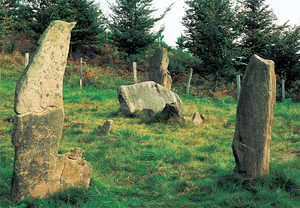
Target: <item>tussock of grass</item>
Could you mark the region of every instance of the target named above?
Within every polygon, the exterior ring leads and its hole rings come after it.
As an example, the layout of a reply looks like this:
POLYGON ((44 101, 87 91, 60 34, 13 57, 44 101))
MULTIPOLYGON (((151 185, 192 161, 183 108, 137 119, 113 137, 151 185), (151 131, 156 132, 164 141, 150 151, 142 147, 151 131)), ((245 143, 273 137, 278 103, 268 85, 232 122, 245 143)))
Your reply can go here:
MULTIPOLYGON (((13 102, 15 83, 21 72, 22 65, 9 62, 8 67, 12 63, 11 71, 6 71, 5 80, 1 80, 0 87, 0 130, 5 133, 0 136, 0 207, 123 207, 299 207, 300 196, 299 192, 300 186, 299 170, 300 170, 299 156, 300 134, 294 134, 294 130, 300 129, 300 104, 294 104, 289 100, 277 104, 274 115, 273 130, 273 138, 271 152, 271 170, 270 175, 253 180, 245 178, 233 172, 234 166, 234 160, 231 148, 235 125, 235 119, 236 101, 230 97, 214 98, 203 98, 191 96, 181 96, 185 104, 183 115, 190 115, 196 111, 205 115, 206 119, 200 127, 193 124, 147 122, 147 116, 131 118, 123 116, 118 110, 119 106, 116 91, 117 85, 130 82, 120 78, 116 78, 102 69, 89 67, 90 71, 99 72, 99 77, 94 80, 89 80, 91 84, 79 90, 76 79, 76 66, 69 65, 65 79, 64 96, 65 119, 63 135, 59 149, 59 153, 64 153, 79 145, 84 150, 83 157, 93 165, 93 175, 90 190, 74 189, 56 195, 48 199, 29 199, 22 204, 16 205, 9 198, 11 178, 13 167, 13 147, 11 143, 11 133, 13 126, 11 120, 14 116, 13 107, 13 102), (100 136, 97 127, 103 124, 106 119, 114 119, 111 135, 100 136)), ((0 63, 4 62, 0 57, 0 63)))

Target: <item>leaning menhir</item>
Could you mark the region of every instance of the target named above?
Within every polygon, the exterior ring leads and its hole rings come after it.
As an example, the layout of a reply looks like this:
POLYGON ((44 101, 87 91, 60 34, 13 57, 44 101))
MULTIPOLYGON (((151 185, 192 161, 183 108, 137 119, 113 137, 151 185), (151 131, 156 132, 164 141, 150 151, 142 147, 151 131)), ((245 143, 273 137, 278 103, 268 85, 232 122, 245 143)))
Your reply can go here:
POLYGON ((242 85, 241 93, 237 109, 235 134, 232 146, 233 152, 235 159, 237 172, 245 174, 249 177, 257 177, 269 173, 269 168, 270 146, 272 134, 272 130, 273 110, 275 106, 276 98, 276 81, 274 69, 274 61, 263 59, 256 55, 253 55, 250 60, 242 85))
POLYGON ((15 93, 15 110, 16 116, 12 138, 12 142, 15 148, 14 171, 12 181, 12 199, 19 202, 27 197, 45 197, 54 193, 76 185, 88 187, 90 180, 91 168, 89 164, 81 158, 81 151, 78 147, 65 154, 59 155, 58 152, 59 141, 61 140, 64 117, 62 90, 63 86, 63 78, 68 55, 71 31, 75 24, 61 21, 53 21, 39 40, 39 46, 32 60, 26 68, 17 85, 15 93))
POLYGON ((167 49, 163 48, 158 48, 150 59, 149 78, 150 80, 155 82, 170 90, 172 85, 172 79, 170 74, 168 70, 169 60, 167 52, 167 49))

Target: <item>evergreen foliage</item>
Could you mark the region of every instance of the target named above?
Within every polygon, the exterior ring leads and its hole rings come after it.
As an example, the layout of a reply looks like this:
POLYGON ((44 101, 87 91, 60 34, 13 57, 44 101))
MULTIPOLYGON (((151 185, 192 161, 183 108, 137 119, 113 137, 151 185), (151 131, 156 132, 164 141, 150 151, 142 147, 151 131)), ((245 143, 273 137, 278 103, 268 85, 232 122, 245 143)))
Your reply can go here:
POLYGON ((300 72, 296 70, 296 65, 300 59, 300 54, 297 52, 300 51, 300 29, 296 27, 291 27, 286 23, 282 25, 276 25, 275 22, 277 20, 272 10, 265 4, 265 0, 239 0, 239 13, 238 15, 241 22, 242 30, 241 48, 243 56, 249 59, 253 54, 257 54, 264 58, 270 59, 275 62, 275 66, 276 74, 283 78, 288 80, 287 84, 290 85, 290 83, 300 77, 300 72))
POLYGON ((267 46, 271 43, 272 35, 277 32, 284 28, 286 26, 279 27, 275 24, 276 18, 269 6, 265 4, 265 0, 238 0, 238 16, 240 23, 242 33, 241 38, 240 46, 242 50, 242 55, 249 60, 252 55, 256 54, 262 57, 265 57, 269 54, 267 46))
POLYGON ((297 69, 297 64, 300 60, 300 28, 294 27, 288 27, 287 29, 279 31, 272 35, 271 45, 270 45, 268 57, 269 58, 275 61, 276 67, 275 66, 276 73, 282 78, 288 80, 288 86, 292 80, 293 81, 300 80, 300 68, 297 69))
POLYGON ((232 79, 237 70, 243 70, 246 68, 240 66, 238 61, 241 57, 246 64, 254 53, 264 58, 274 60, 276 72, 279 76, 288 80, 288 85, 299 78, 300 74, 297 65, 300 59, 300 38, 299 27, 292 27, 287 24, 279 25, 275 25, 276 17, 273 12, 265 2, 265 0, 238 0, 234 8, 232 0, 185 0, 188 7, 182 23, 185 27, 184 34, 177 39, 177 44, 179 48, 186 48, 196 56, 200 57, 203 63, 201 70, 195 70, 202 75, 213 74, 218 79, 223 78, 232 79))
POLYGON ((127 53, 127 55, 136 55, 150 46, 154 43, 156 39, 160 37, 163 30, 163 28, 156 33, 152 31, 155 23, 162 19, 169 10, 171 6, 168 7, 163 14, 158 17, 152 17, 153 12, 157 11, 152 7, 153 0, 116 0, 114 4, 110 4, 110 8, 112 12, 110 16, 110 20, 109 26, 112 33, 111 38, 116 46, 121 50, 127 53))
POLYGON ((185 34, 177 40, 181 47, 189 48, 189 51, 203 60, 203 66, 200 73, 204 75, 211 74, 215 74, 217 79, 224 77, 229 77, 233 74, 232 69, 234 63, 232 61, 237 55, 236 47, 233 41, 238 37, 237 26, 234 13, 232 9, 232 5, 230 0, 186 0, 185 3, 187 4, 188 8, 182 22, 185 27, 185 34))
POLYGON ((109 4, 112 12, 108 22, 95 4, 95 0, 0 0, 0 51, 5 52, 11 52, 16 49, 22 52, 33 50, 36 42, 52 20, 76 21, 78 25, 72 30, 71 51, 75 57, 76 52, 82 52, 93 47, 91 54, 97 54, 103 42, 115 44, 122 53, 128 55, 128 61, 139 60, 141 63, 145 61, 144 55, 151 53, 150 47, 164 47, 171 51, 170 69, 173 74, 183 72, 185 68, 194 67, 194 72, 204 76, 209 75, 217 80, 224 79, 231 82, 238 70, 242 73, 246 65, 238 61, 242 58, 246 64, 254 53, 264 58, 274 60, 276 73, 279 77, 287 80, 288 87, 293 85, 293 82, 300 79, 299 61, 300 57, 300 36, 299 27, 291 27, 286 23, 282 25, 275 25, 276 17, 271 9, 264 0, 185 0, 187 7, 185 15, 182 22, 185 27, 185 31, 177 40, 177 44, 180 50, 172 50, 163 40, 163 27, 157 32, 153 32, 154 25, 163 18, 170 9, 172 4, 159 17, 153 17, 155 10, 152 5, 154 0, 117 0, 109 4), (106 22, 110 30, 105 32, 106 22), (183 49, 188 49, 187 54, 183 49))
POLYGON ((17 14, 17 19, 19 23, 19 27, 16 29, 20 30, 35 40, 38 40, 40 36, 52 20, 63 20, 69 22, 78 22, 72 31, 71 44, 71 50, 73 51, 80 50, 81 47, 85 45, 96 45, 101 44, 104 39, 105 34, 104 17, 100 9, 95 5, 93 0, 26 0, 18 5, 17 14))
POLYGON ((13 33, 13 29, 14 22, 11 15, 10 8, 10 1, 6 0, 0 0, 0 50, 3 52, 10 52, 11 48, 11 44, 13 33))
POLYGON ((196 71, 199 70, 198 67, 201 66, 202 62, 198 57, 192 55, 186 51, 183 51, 183 50, 179 48, 180 49, 175 49, 170 51, 169 54, 169 64, 168 69, 173 77, 178 74, 181 73, 186 72, 191 68, 196 71))

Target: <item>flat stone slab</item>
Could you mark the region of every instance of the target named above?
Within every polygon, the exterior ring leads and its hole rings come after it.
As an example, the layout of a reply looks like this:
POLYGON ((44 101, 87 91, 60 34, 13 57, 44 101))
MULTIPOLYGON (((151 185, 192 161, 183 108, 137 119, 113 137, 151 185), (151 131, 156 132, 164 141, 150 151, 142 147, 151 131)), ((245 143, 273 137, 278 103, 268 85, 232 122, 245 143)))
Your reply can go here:
POLYGON ((178 95, 157 83, 153 81, 147 81, 141 83, 130 85, 123 85, 118 88, 118 97, 120 105, 120 109, 124 114, 129 115, 145 110, 150 110, 156 113, 162 111, 167 104, 175 103, 181 110, 182 106, 182 102, 178 95))

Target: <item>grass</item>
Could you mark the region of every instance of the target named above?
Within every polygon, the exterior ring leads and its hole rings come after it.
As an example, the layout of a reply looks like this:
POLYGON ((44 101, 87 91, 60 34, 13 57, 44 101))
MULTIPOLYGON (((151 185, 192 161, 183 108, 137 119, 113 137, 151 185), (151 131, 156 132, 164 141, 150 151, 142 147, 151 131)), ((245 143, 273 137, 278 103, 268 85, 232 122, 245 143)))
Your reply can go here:
POLYGON ((219 98, 181 96, 185 105, 183 115, 189 115, 196 111, 205 114, 207 120, 200 126, 196 126, 191 123, 185 125, 178 123, 148 123, 141 117, 129 118, 118 113, 119 105, 117 98, 116 89, 118 85, 131 82, 121 77, 116 78, 116 74, 95 70, 107 70, 90 67, 90 71, 105 77, 101 79, 90 80, 89 86, 79 90, 76 84, 75 66, 69 65, 65 78, 64 97, 65 118, 63 134, 59 149, 60 154, 66 152, 77 146, 83 148, 85 159, 93 165, 93 171, 90 189, 86 190, 78 188, 57 194, 49 199, 29 199, 20 204, 15 204, 9 199, 10 187, 13 165, 14 150, 11 141, 14 95, 15 83, 22 70, 21 61, 15 60, 11 57, 0 57, 0 69, 3 75, 0 81, 0 129, 3 133, 0 137, 0 207, 22 208, 29 207, 122 207, 183 207, 187 208, 206 207, 300 207, 300 165, 299 161, 300 153, 300 134, 294 134, 294 130, 300 130, 300 104, 293 104, 289 99, 281 103, 277 103, 274 114, 273 137, 271 151, 270 175, 253 180, 241 177, 233 172, 234 166, 234 160, 231 148, 235 125, 235 119, 236 101, 227 96, 219 98), (112 133, 107 136, 99 136, 97 127, 104 123, 106 119, 114 119, 112 133))

